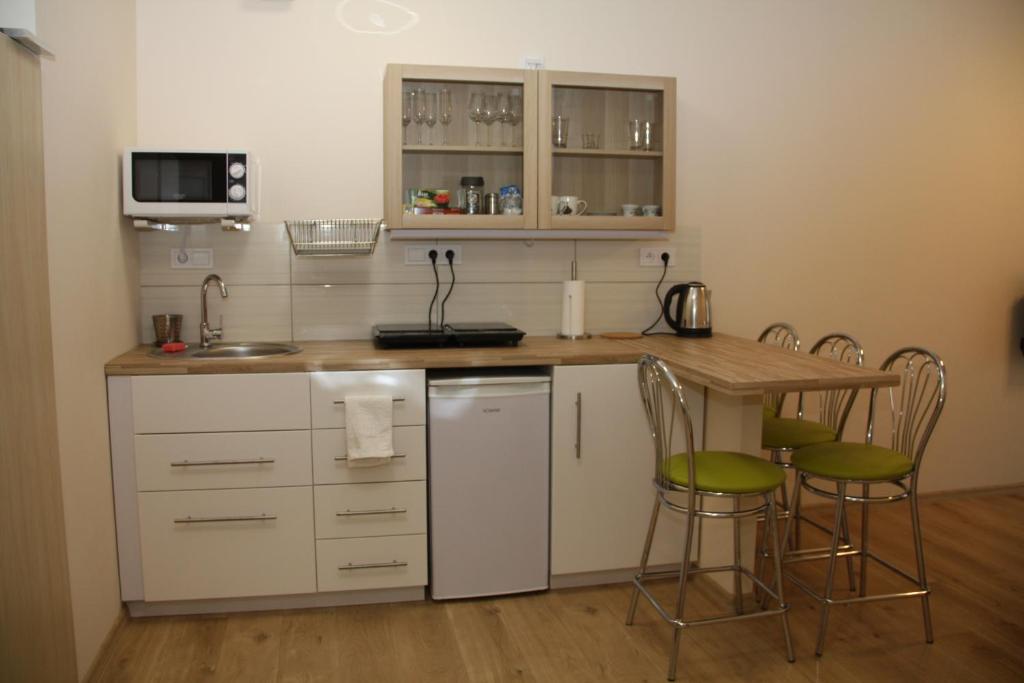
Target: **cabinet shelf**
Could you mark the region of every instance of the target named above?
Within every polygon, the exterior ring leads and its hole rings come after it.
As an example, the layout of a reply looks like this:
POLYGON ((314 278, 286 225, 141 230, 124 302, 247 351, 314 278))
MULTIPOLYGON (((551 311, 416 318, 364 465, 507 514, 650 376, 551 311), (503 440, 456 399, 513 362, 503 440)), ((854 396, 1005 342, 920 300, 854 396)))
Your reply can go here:
POLYGON ((630 158, 649 158, 656 159, 664 157, 662 151, 647 151, 623 149, 603 149, 581 148, 553 148, 552 153, 556 156, 574 156, 597 157, 630 158))
POLYGON ((523 147, 519 146, 514 147, 510 146, 454 145, 403 145, 402 151, 408 153, 468 154, 490 154, 499 155, 503 154, 516 155, 521 155, 523 152, 523 147))

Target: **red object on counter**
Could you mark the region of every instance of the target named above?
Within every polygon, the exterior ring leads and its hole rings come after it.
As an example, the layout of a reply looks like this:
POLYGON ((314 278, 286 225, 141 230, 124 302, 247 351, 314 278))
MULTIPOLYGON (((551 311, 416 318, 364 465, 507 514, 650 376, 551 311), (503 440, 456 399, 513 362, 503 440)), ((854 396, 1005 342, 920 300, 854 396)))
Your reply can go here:
POLYGON ((183 342, 170 342, 162 345, 161 350, 166 353, 176 353, 184 351, 187 349, 187 345, 183 342))

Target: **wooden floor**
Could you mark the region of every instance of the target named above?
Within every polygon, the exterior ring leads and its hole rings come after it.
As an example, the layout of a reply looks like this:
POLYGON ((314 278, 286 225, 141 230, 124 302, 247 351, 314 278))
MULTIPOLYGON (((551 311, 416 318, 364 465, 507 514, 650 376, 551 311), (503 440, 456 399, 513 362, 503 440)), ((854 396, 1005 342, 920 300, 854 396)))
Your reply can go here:
MULTIPOLYGON (((623 625, 630 592, 625 584, 504 598, 438 603, 412 603, 206 617, 152 618, 125 622, 101 656, 91 681, 472 681, 664 681, 671 630, 643 601, 634 627, 623 625)), ((922 504, 936 643, 924 644, 919 600, 834 607, 825 656, 814 657, 818 607, 789 583, 788 587, 797 662, 786 663, 778 619, 759 619, 692 629, 684 633, 679 672, 680 681, 1024 681, 1024 493, 926 500, 922 504)), ((906 503, 872 508, 872 549, 912 568, 908 507, 906 503)), ((711 615, 729 607, 702 576, 691 584, 687 617, 711 615)), ((872 565, 871 588, 879 591, 898 586, 872 565)), ((803 565, 799 573, 809 579, 822 576, 819 568, 803 565)), ((672 593, 671 584, 656 588, 663 597, 672 593)))

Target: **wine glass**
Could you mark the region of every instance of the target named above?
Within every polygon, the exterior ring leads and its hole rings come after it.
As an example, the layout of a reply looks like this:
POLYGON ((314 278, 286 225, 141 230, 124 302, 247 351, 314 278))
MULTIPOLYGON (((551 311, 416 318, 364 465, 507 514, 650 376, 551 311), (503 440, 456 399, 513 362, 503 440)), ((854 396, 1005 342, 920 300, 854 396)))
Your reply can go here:
POLYGON ((415 110, 415 91, 403 91, 402 121, 403 131, 402 145, 407 145, 407 128, 413 119, 415 110))
POLYGON ((504 125, 507 119, 509 108, 509 98, 507 93, 499 93, 494 96, 495 102, 495 108, 494 113, 495 119, 499 124, 499 146, 505 146, 504 125))
POLYGON ((471 94, 468 106, 468 115, 471 121, 475 122, 476 138, 476 144, 481 145, 480 125, 484 117, 484 113, 483 95, 477 92, 471 94))
POLYGON ((433 144, 433 138, 432 129, 437 122, 438 110, 438 95, 436 92, 426 93, 425 112, 424 121, 428 127, 428 131, 427 144, 433 144))
POLYGON ((492 95, 486 95, 482 97, 483 104, 482 113, 482 120, 487 127, 487 145, 491 146, 491 125, 498 119, 497 102, 497 97, 492 95))
POLYGON ((512 141, 511 143, 514 147, 517 143, 516 128, 522 119, 522 95, 518 93, 514 92, 509 95, 509 103, 507 111, 504 117, 504 122, 512 126, 512 141))
POLYGON ((448 145, 447 128, 452 119, 453 107, 451 91, 446 88, 442 88, 439 95, 438 119, 442 125, 442 145, 448 145))
POLYGON ((423 144, 422 131, 422 125, 426 119, 427 106, 425 92, 420 88, 416 90, 415 101, 414 119, 418 126, 417 131, 417 144, 423 144))

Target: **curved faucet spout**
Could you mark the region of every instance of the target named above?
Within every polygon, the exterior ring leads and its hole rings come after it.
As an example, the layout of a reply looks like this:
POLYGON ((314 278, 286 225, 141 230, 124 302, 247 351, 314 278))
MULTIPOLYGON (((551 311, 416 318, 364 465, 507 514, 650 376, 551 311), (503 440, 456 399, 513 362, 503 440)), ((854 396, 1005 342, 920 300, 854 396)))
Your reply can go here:
POLYGON ((200 344, 201 348, 209 348, 211 339, 221 339, 223 333, 222 329, 211 329, 208 322, 207 291, 211 282, 216 282, 220 290, 222 298, 228 298, 228 290, 226 285, 220 276, 216 274, 211 274, 204 278, 201 288, 201 312, 200 335, 200 344))

